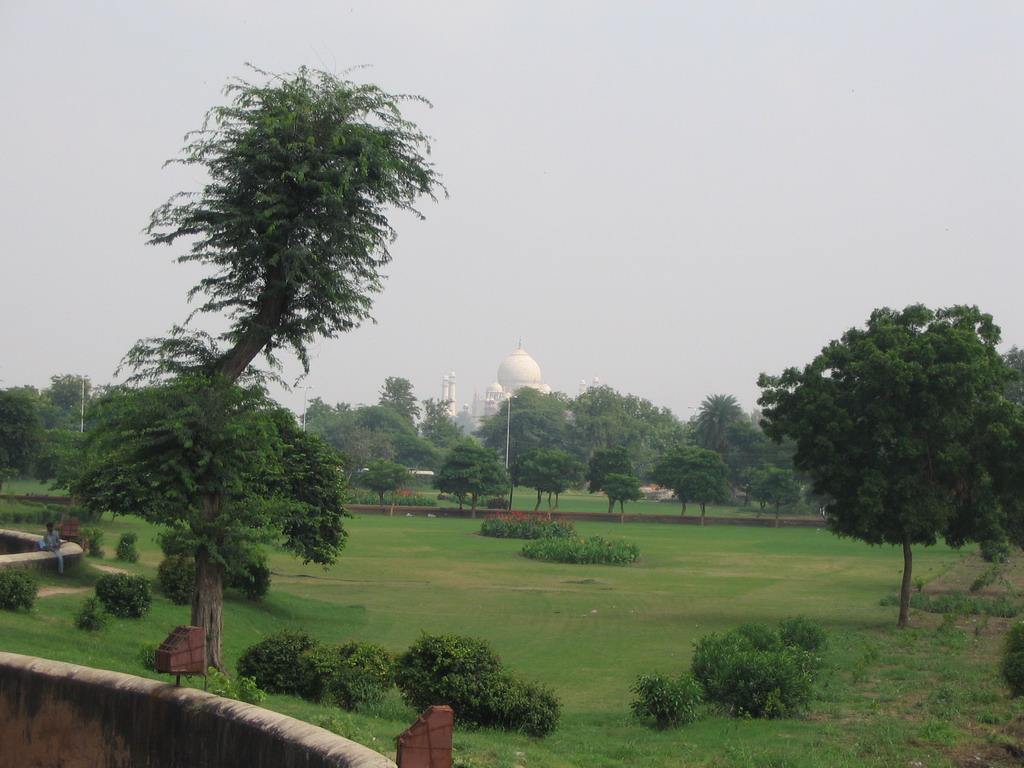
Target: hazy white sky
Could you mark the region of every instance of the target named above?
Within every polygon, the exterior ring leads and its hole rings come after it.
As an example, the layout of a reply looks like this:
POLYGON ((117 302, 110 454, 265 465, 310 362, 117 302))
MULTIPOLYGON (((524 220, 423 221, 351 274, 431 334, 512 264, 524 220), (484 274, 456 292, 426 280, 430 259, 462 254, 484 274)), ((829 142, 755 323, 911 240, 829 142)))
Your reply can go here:
MULTIPOLYGON (((307 385, 327 402, 373 403, 386 376, 406 376, 420 398, 439 397, 442 375, 457 372, 460 402, 483 390, 520 339, 553 388, 575 394, 583 377, 644 397, 685 417, 708 393, 733 393, 748 410, 756 405, 756 375, 806 363, 828 342, 881 306, 976 304, 996 318, 1006 343, 1024 346, 1024 259, 1024 3, 1014 2, 841 2, 438 0, 80 2, 11 0, 0 6, 3 178, 0 206, 0 386, 45 385, 53 374, 71 373, 110 383, 120 359, 138 338, 162 334, 187 316, 186 293, 200 273, 172 262, 180 250, 143 244, 149 213, 175 192, 198 187, 196 171, 161 165, 176 154, 232 77, 248 76, 244 62, 278 73, 306 65, 338 72, 364 64, 349 77, 428 98, 435 108, 411 107, 407 114, 435 139, 433 158, 451 198, 422 208, 428 219, 395 218, 399 238, 372 324, 316 346, 307 385)), ((302 388, 278 398, 298 412, 302 388)))

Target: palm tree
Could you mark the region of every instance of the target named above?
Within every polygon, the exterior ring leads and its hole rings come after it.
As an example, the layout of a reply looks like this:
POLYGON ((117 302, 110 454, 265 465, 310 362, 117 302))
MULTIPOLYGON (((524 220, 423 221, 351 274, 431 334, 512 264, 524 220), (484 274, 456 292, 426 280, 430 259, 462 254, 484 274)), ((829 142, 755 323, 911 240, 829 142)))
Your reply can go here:
POLYGON ((732 395, 716 394, 707 397, 701 404, 700 409, 695 419, 695 439, 699 447, 722 453, 728 448, 728 427, 733 423, 741 419, 744 414, 736 398, 732 395))

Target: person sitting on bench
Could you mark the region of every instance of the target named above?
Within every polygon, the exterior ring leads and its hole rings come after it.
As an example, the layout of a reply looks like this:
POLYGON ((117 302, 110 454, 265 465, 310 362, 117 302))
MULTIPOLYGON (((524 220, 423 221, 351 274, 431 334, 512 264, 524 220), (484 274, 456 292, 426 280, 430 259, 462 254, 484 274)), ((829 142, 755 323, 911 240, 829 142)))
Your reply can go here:
POLYGON ((61 548, 62 544, 59 533, 55 530, 53 522, 46 522, 46 532, 43 537, 39 542, 39 548, 42 550, 52 551, 56 556, 58 563, 58 574, 63 575, 64 569, 63 556, 61 552, 61 548))

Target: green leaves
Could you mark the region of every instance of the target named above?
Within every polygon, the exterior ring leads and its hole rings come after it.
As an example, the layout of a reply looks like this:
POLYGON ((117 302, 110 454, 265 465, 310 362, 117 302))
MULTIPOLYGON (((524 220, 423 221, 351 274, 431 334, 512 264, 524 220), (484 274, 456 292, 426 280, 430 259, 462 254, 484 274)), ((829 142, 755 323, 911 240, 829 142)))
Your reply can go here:
POLYGON ((723 500, 728 497, 728 468, 721 456, 713 450, 683 445, 678 445, 666 452, 659 460, 654 469, 652 476, 658 484, 673 490, 685 508, 685 504, 689 502, 699 503, 703 509, 706 504, 723 500))
POLYGON ((828 510, 835 530, 874 543, 902 543, 907 535, 915 542, 929 544, 942 535, 955 544, 979 535, 993 509, 984 499, 992 493, 993 441, 1009 449, 1004 437, 1016 417, 1002 406, 1008 374, 994 347, 1000 336, 990 317, 969 306, 933 311, 917 304, 902 311, 880 309, 873 312, 865 329, 850 329, 801 372, 791 368, 778 377, 760 377, 766 432, 774 438, 790 437, 797 442, 794 464, 811 475, 816 489, 836 498, 828 510))
POLYGON ((331 563, 344 545, 344 476, 337 470, 341 459, 315 435, 300 432, 291 414, 274 407, 260 390, 242 388, 222 378, 187 377, 160 385, 114 392, 101 405, 99 426, 90 434, 87 466, 71 490, 92 510, 136 515, 155 523, 186 529, 215 554, 229 540, 265 541, 280 535, 284 546, 307 561, 331 563))
POLYGON ((357 85, 328 73, 301 68, 297 73, 269 77, 265 86, 239 80, 225 88, 233 102, 211 110, 201 131, 191 133, 179 163, 204 166, 210 179, 199 194, 175 196, 153 213, 147 231, 153 244, 171 244, 184 237, 192 240, 190 249, 179 261, 198 261, 215 270, 191 290, 207 298, 197 311, 229 314, 231 327, 221 338, 231 346, 218 368, 232 379, 261 351, 272 359, 276 349, 289 346, 306 365, 305 345, 317 335, 330 336, 353 329, 369 317, 371 295, 381 289, 379 270, 390 260, 388 245, 396 236, 385 215, 393 210, 415 211, 415 202, 424 195, 432 199, 443 186, 429 161, 429 138, 400 116, 399 105, 418 97, 393 96, 372 85, 357 85))
POLYGON ((471 505, 474 510, 478 499, 483 494, 502 494, 508 486, 508 474, 500 463, 494 451, 481 445, 474 440, 467 438, 453 448, 434 479, 434 487, 443 492, 455 495, 462 502, 468 495, 471 500, 471 505))

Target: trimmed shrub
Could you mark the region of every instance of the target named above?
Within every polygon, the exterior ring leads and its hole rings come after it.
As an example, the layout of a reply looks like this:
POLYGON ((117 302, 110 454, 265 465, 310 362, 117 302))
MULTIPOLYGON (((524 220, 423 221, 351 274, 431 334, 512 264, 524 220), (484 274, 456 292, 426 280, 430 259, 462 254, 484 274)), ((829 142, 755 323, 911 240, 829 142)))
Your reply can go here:
POLYGON ((653 719, 657 728, 663 730, 696 721, 700 718, 704 696, 702 687, 692 674, 684 674, 674 677, 659 673, 653 673, 640 676, 630 690, 638 697, 631 705, 632 712, 639 719, 653 719))
POLYGON ((551 690, 539 683, 521 679, 507 671, 493 685, 491 690, 492 708, 495 714, 495 719, 490 725, 495 728, 512 731, 519 731, 535 738, 543 738, 556 730, 560 720, 560 703, 551 690))
POLYGON ((76 628, 88 631, 99 631, 105 628, 109 622, 110 618, 110 614, 105 610, 100 600, 93 595, 85 600, 75 617, 74 622, 76 628))
POLYGON ((176 605, 186 605, 190 603, 194 592, 196 580, 196 571, 194 559, 190 556, 181 554, 173 554, 165 557, 158 567, 157 572, 157 580, 161 591, 176 605))
POLYGON ((1006 682, 1013 697, 1024 695, 1024 622, 1018 622, 1010 626, 1004 639, 1003 655, 1000 669, 1003 678, 1006 682))
POLYGON ((104 558, 103 544, 104 538, 104 532, 102 528, 95 526, 81 528, 82 536, 86 544, 87 552, 87 556, 97 558, 104 558))
POLYGON ((334 645, 316 645, 302 652, 298 658, 298 672, 299 678, 297 692, 299 696, 312 702, 321 703, 327 700, 327 683, 338 674, 341 666, 340 646, 334 645))
POLYGON ((501 666, 500 660, 485 640, 459 635, 424 635, 396 660, 395 681, 405 702, 416 710, 421 711, 434 704, 447 704, 455 710, 456 718, 470 724, 480 724, 479 705, 485 698, 489 681, 496 679, 501 666))
POLYGON ((812 695, 815 675, 815 658, 799 647, 784 645, 780 639, 774 647, 760 648, 751 639, 752 634, 761 646, 768 633, 752 632, 747 626, 725 633, 712 633, 701 638, 695 643, 691 669, 694 676, 703 687, 707 701, 718 705, 732 715, 771 718, 797 715, 806 709, 812 695))
POLYGON ((35 576, 27 570, 16 568, 0 570, 0 609, 11 611, 15 611, 20 609, 31 610, 38 593, 38 583, 35 576))
POLYGON ((328 681, 327 690, 330 701, 347 711, 381 702, 388 689, 394 684, 395 655, 381 646, 371 642, 350 642, 338 647, 340 667, 336 675, 328 681))
POLYGON ((98 577, 96 584, 96 595, 107 612, 119 618, 127 619, 143 617, 151 609, 152 597, 150 583, 144 576, 119 573, 109 573, 98 577))
POLYGON ((137 562, 139 557, 136 545, 138 538, 137 534, 133 532, 125 532, 119 537, 116 549, 116 559, 122 561, 134 563, 137 562))
POLYGON ((537 737, 547 735, 557 727, 560 705, 553 695, 541 686, 518 679, 501 665, 501 661, 485 640, 458 635, 424 635, 396 660, 395 681, 405 702, 419 712, 433 704, 445 704, 452 707, 460 727, 489 727, 521 731, 537 737))
POLYGON ((784 644, 799 648, 810 653, 824 649, 827 642, 826 633, 821 623, 803 616, 795 616, 783 619, 779 623, 779 636, 784 644))
POLYGON ((394 654, 381 646, 368 642, 351 642, 341 645, 317 646, 301 654, 299 662, 300 686, 299 692, 302 697, 317 702, 326 701, 346 710, 352 710, 379 703, 393 683, 394 654))
POLYGON ((303 687, 303 680, 300 671, 300 659, 303 653, 316 647, 319 643, 307 634, 292 630, 285 630, 274 634, 251 646, 244 651, 238 661, 238 676, 251 677, 258 687, 270 693, 300 694, 303 687))

